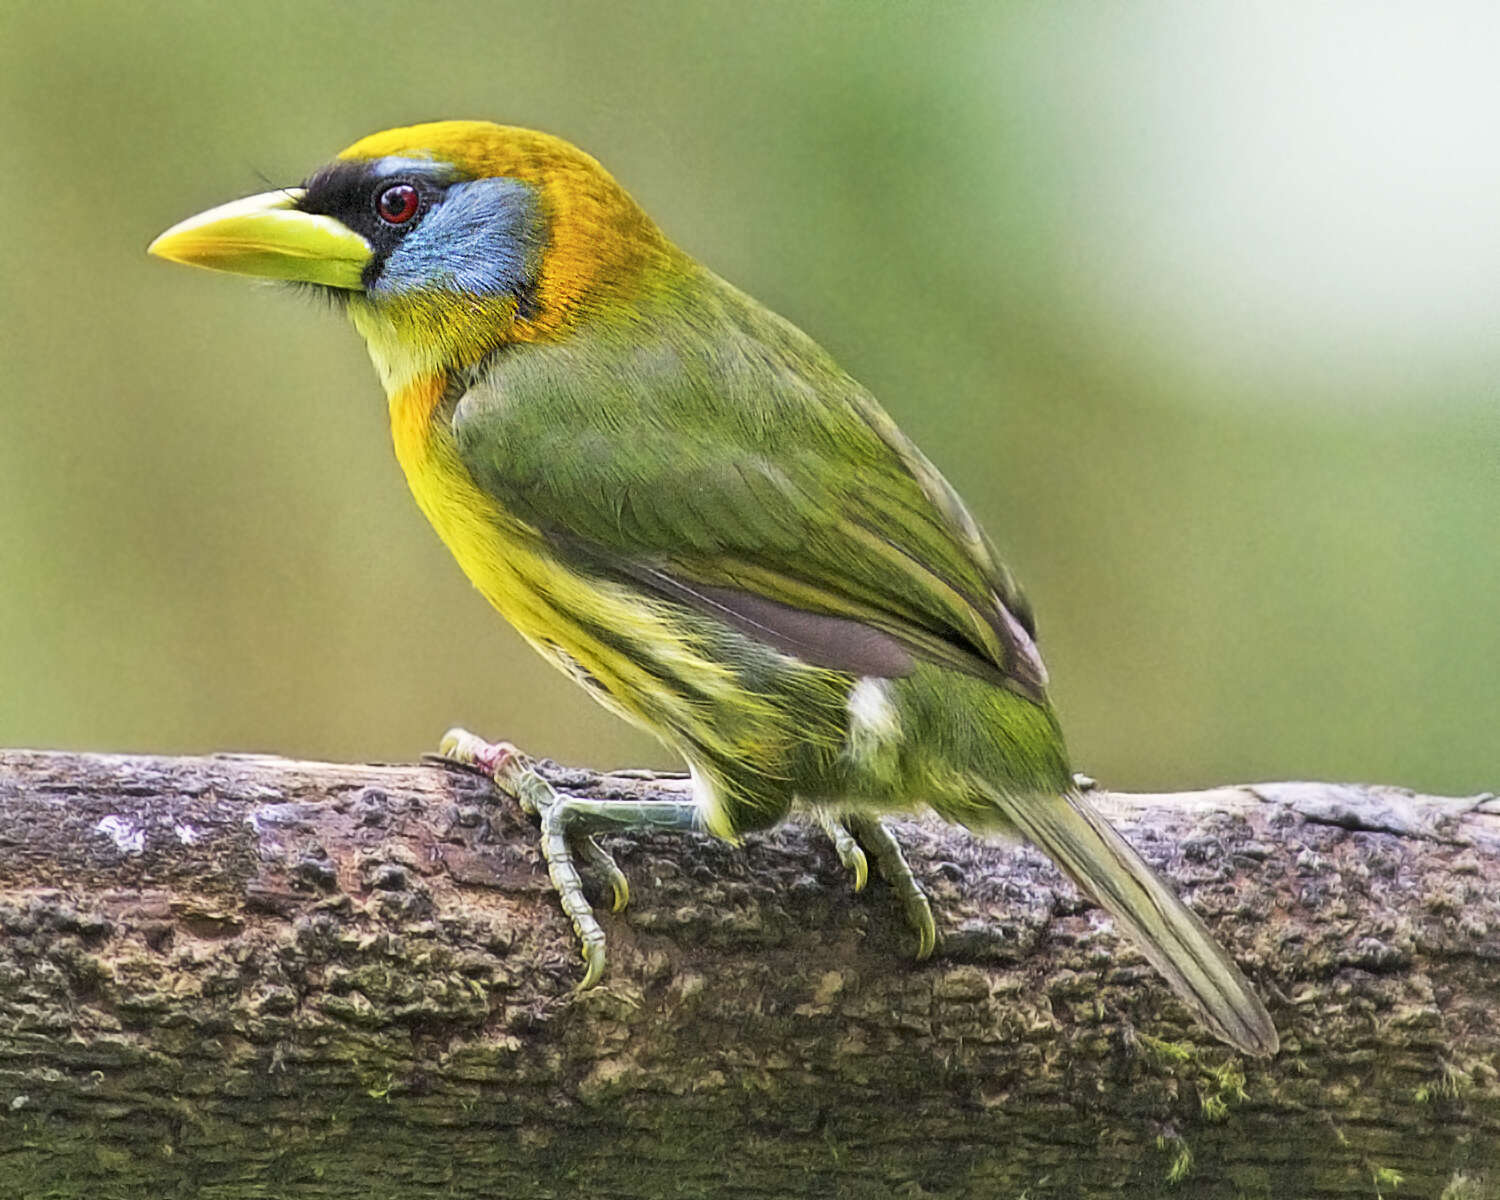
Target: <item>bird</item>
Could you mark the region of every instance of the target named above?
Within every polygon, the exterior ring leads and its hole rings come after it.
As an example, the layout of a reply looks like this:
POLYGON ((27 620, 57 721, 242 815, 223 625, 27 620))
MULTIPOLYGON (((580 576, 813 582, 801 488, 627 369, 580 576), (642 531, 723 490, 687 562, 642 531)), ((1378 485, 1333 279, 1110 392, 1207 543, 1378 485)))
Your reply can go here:
POLYGON ((538 818, 549 874, 580 941, 588 987, 605 972, 605 937, 583 892, 578 858, 604 871, 622 908, 629 885, 594 836, 627 829, 698 831, 734 841, 802 812, 823 825, 859 886, 867 876, 866 850, 903 900, 923 958, 937 941, 929 903, 884 819, 927 810, 972 832, 1032 842, 1118 923, 1211 1035, 1253 1057, 1276 1054, 1279 1035, 1253 988, 1206 927, 1090 801, 1071 769, 1027 599, 961 498, 865 388, 802 331, 716 275, 674 244, 597 159, 555 135, 481 121, 434 121, 363 137, 301 183, 215 207, 167 229, 147 249, 165 260, 312 287, 340 304, 365 342, 387 398, 394 451, 416 502, 479 592, 532 646, 613 712, 650 732, 687 762, 690 782, 680 798, 608 802, 555 792, 516 748, 453 729, 441 751, 488 772, 538 818))

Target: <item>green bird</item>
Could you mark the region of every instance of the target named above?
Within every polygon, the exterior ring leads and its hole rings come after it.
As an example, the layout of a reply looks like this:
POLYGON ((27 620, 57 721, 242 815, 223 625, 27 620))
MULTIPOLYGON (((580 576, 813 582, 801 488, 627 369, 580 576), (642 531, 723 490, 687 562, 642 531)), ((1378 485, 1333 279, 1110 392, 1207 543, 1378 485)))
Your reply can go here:
POLYGON ((1113 915, 1212 1034, 1251 1055, 1275 1054, 1279 1038, 1261 1001, 1204 926, 1079 792, 1049 698, 1031 608, 958 495, 862 387, 801 331, 722 280, 674 245, 594 159, 559 138, 523 129, 456 120, 397 129, 362 139, 301 185, 217 207, 167 230, 149 250, 173 261, 319 286, 341 302, 365 340, 387 394, 395 450, 416 500, 477 588, 530 643, 611 710, 651 732, 688 762, 689 799, 610 803, 554 794, 512 749, 453 730, 443 750, 489 770, 539 816, 549 872, 582 942, 588 986, 604 971, 604 936, 582 893, 575 854, 604 870, 623 906, 626 883, 591 835, 628 828, 704 830, 728 840, 778 824, 794 807, 813 811, 861 883, 868 850, 903 898, 924 958, 936 941, 931 909, 879 815, 929 809, 975 832, 1028 839, 1113 915))

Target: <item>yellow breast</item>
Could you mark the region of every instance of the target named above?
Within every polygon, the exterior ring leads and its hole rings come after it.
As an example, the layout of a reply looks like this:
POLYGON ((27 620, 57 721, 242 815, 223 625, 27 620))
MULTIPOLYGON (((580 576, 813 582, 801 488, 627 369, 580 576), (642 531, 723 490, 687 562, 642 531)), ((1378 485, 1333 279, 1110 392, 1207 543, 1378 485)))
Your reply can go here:
POLYGON ((442 377, 416 377, 390 394, 390 416, 395 452, 417 503, 472 582, 488 600, 543 656, 575 679, 598 684, 589 690, 607 707, 672 743, 674 730, 695 727, 689 699, 663 681, 680 676, 693 679, 697 689, 716 682, 728 692, 738 690, 731 672, 707 656, 666 610, 635 591, 577 574, 552 555, 539 533, 478 488, 460 459, 450 427, 438 410, 445 389, 442 377), (608 630, 608 644, 592 631, 608 630))

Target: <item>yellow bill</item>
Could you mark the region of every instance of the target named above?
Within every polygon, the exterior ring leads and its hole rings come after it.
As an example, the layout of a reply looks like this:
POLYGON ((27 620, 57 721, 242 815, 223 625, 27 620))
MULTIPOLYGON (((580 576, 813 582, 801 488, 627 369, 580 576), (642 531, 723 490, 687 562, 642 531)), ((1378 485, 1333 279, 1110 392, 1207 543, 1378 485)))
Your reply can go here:
POLYGON ((150 254, 176 262, 230 273, 313 283, 353 290, 362 288, 362 274, 373 252, 367 240, 334 218, 302 212, 293 207, 303 194, 301 189, 284 189, 240 199, 211 209, 176 224, 155 239, 147 248, 150 254))

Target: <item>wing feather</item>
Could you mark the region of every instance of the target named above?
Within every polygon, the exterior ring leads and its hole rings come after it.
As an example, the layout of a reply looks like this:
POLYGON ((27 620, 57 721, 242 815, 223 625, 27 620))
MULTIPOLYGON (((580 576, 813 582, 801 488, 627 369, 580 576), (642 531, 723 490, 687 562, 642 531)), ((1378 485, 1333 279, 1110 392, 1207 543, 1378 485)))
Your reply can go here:
POLYGON ((499 356, 474 378, 451 417, 460 454, 478 485, 547 536, 559 554, 718 616, 738 629, 811 661, 860 674, 904 674, 914 654, 980 675, 1040 700, 1046 682, 1028 605, 956 494, 867 394, 804 335, 706 272, 691 295, 679 289, 672 304, 640 309, 627 328, 600 319, 565 342, 499 356))

